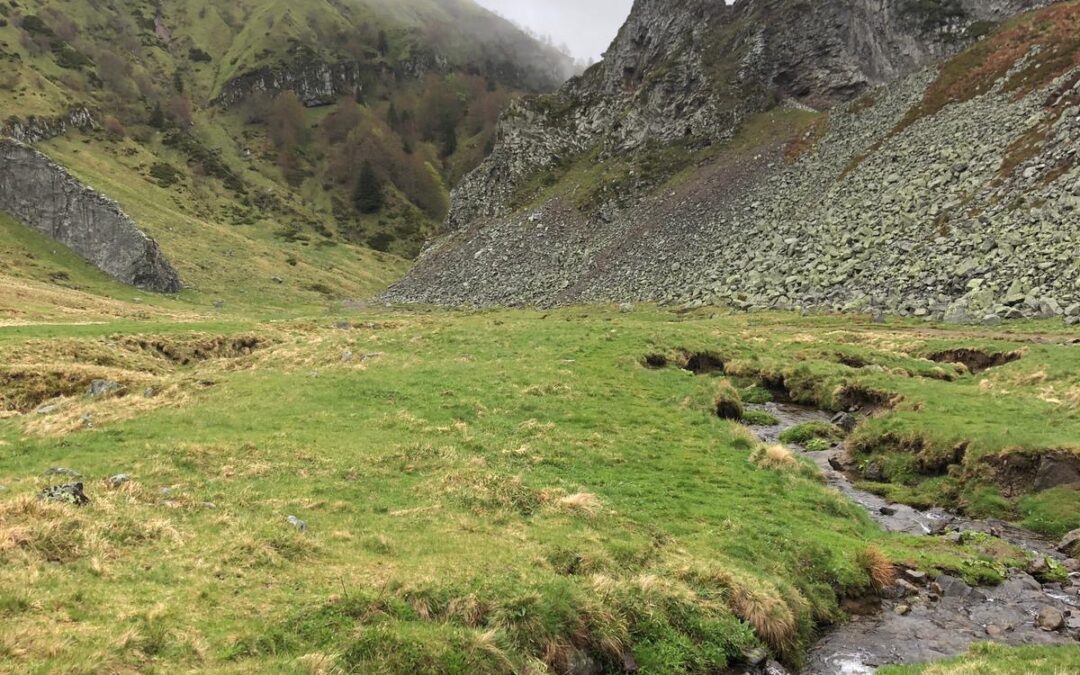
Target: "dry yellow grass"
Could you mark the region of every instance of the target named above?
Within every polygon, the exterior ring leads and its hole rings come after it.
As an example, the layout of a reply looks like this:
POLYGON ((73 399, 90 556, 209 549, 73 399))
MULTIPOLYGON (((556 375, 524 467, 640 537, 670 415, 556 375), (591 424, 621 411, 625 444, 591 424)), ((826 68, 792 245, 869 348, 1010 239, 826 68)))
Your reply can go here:
POLYGON ((57 322, 65 325, 99 323, 121 319, 136 320, 161 319, 179 322, 193 322, 206 318, 196 312, 188 310, 172 310, 146 304, 127 302, 51 284, 0 274, 0 325, 25 325, 57 322))
POLYGON ((890 586, 896 581, 896 571, 894 566, 884 553, 876 546, 869 546, 858 555, 857 562, 867 573, 874 587, 880 589, 890 586))
POLYGON ((569 512, 580 513, 591 516, 597 514, 602 508, 602 504, 599 498, 594 494, 585 492, 582 492, 560 498, 557 503, 560 508, 569 512))
POLYGON ((790 471, 798 468, 799 464, 797 460, 791 451, 781 445, 771 445, 767 446, 759 446, 754 452, 751 457, 751 461, 758 466, 762 468, 778 471, 790 471))

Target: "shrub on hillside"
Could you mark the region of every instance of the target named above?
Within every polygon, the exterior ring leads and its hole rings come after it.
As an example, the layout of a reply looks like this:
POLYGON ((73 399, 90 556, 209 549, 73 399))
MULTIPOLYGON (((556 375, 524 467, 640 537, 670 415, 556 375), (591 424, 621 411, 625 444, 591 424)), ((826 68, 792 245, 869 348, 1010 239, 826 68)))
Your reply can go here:
POLYGON ((166 163, 154 163, 149 172, 152 177, 156 179, 159 186, 167 188, 179 182, 182 176, 181 172, 174 167, 166 163))
POLYGON ((108 115, 104 117, 102 124, 105 130, 112 135, 118 137, 124 137, 127 135, 127 131, 123 124, 114 116, 108 115))

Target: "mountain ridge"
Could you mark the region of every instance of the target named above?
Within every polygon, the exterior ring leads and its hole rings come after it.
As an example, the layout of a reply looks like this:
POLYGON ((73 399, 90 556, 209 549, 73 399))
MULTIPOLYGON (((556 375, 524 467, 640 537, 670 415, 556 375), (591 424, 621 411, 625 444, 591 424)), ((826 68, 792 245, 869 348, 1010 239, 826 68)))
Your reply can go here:
MULTIPOLYGON (((500 147, 455 190, 450 219, 452 233, 427 251, 408 277, 382 296, 388 301, 477 305, 568 304, 579 302, 657 302, 756 309, 813 309, 880 312, 966 322, 1050 315, 1080 322, 1079 290, 1071 283, 1080 231, 1072 185, 1077 168, 1068 150, 1077 138, 1068 103, 1072 99, 1080 51, 1073 36, 1079 5, 1064 2, 1007 19, 993 31, 972 13, 965 24, 948 20, 942 25, 945 36, 976 27, 988 37, 939 44, 957 56, 937 67, 930 48, 923 51, 930 68, 892 81, 855 97, 846 82, 869 80, 826 49, 827 76, 815 75, 818 87, 792 86, 805 80, 785 77, 771 104, 757 111, 745 96, 728 109, 740 120, 731 128, 722 121, 709 128, 718 140, 697 142, 696 131, 670 143, 643 142, 631 152, 623 149, 626 116, 608 119, 616 134, 601 132, 592 144, 551 120, 573 106, 552 106, 575 87, 602 79, 594 69, 553 96, 524 101, 504 118, 500 147), (852 101, 818 112, 812 105, 815 91, 837 91, 852 101), (530 145, 530 139, 551 140, 542 130, 558 125, 555 145, 530 145), (580 154, 568 159, 559 154, 574 143, 580 154), (531 175, 521 164, 546 167, 531 175), (529 158, 518 165, 506 158, 529 158)), ((726 27, 740 14, 786 3, 739 3, 727 9, 726 27)), ((685 119, 652 105, 658 122, 673 130, 685 119)), ((662 101, 669 105, 692 99, 678 87, 662 101)), ((1016 3, 990 3, 981 10, 1008 14, 1016 3)), ((750 82, 775 84, 776 69, 750 82)), ((920 34, 927 29, 921 21, 911 29, 920 34)), ((613 60, 604 72, 620 69, 613 60)))

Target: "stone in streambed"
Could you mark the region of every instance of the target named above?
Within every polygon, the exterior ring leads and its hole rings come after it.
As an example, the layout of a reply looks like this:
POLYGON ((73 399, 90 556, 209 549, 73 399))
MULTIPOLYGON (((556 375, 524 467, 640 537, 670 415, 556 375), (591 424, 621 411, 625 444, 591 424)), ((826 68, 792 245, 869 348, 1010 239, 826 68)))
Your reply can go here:
POLYGON ((1060 630, 1065 625, 1065 619, 1064 615, 1060 610, 1050 607, 1044 607, 1040 609, 1036 618, 1036 625, 1041 629, 1045 631, 1052 632, 1060 630))

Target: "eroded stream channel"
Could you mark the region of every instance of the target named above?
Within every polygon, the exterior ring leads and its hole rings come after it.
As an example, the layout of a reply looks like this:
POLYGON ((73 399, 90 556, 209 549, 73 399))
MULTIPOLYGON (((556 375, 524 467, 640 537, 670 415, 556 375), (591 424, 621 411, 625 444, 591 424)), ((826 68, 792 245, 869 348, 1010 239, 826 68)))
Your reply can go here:
MULTIPOLYGON (((1007 579, 996 587, 971 587, 960 578, 948 575, 929 578, 914 570, 901 570, 897 584, 883 592, 881 602, 853 608, 853 619, 829 631, 809 652, 805 675, 867 675, 883 665, 920 663, 963 654, 976 642, 992 641, 1012 645, 1047 644, 1077 644, 1080 633, 1080 582, 1074 574, 1067 583, 1042 584, 1024 570, 1010 570, 1007 579)), ((890 503, 878 496, 859 489, 841 469, 844 450, 838 447, 824 452, 809 452, 798 446, 791 446, 818 464, 828 483, 863 508, 887 531, 920 536, 939 535, 959 538, 975 532, 993 535, 1027 551, 1037 558, 1064 560, 1053 544, 1033 533, 998 521, 969 520, 941 510, 920 511, 905 505, 890 503)), ((780 421, 777 426, 751 428, 764 442, 777 443, 781 432, 809 421, 830 421, 828 414, 798 405, 770 404, 759 406, 780 421)))

